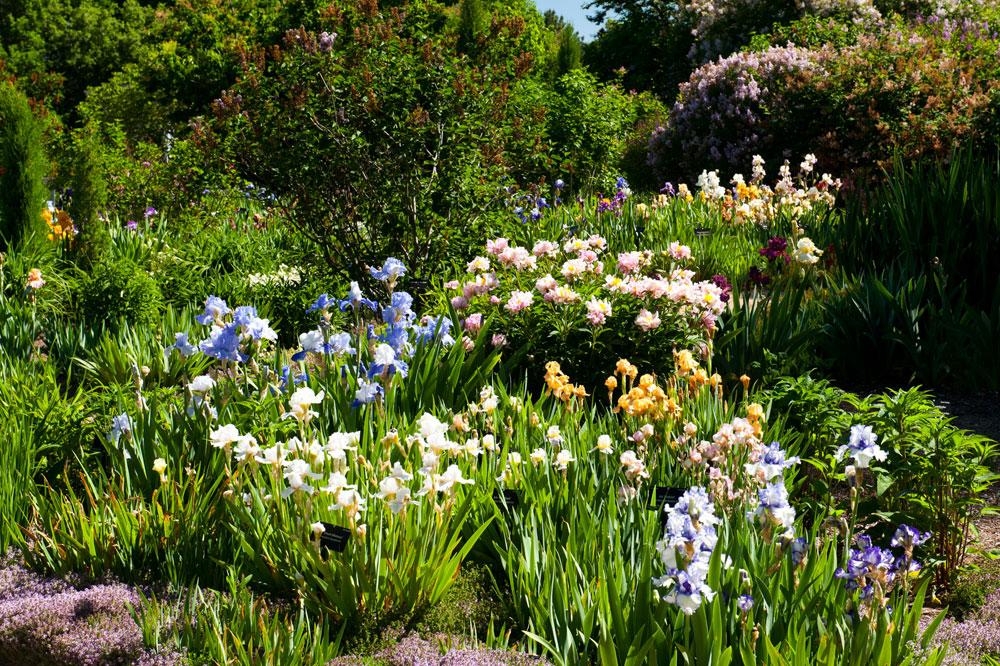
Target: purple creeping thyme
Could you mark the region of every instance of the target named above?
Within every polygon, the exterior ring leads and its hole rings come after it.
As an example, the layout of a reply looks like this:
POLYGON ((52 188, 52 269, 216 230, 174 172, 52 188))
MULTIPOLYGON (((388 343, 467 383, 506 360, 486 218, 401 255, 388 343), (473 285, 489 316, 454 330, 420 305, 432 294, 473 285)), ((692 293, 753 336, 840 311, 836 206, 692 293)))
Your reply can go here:
MULTIPOLYGON (((385 663, 389 666, 545 666, 550 663, 540 657, 517 652, 459 647, 449 649, 443 654, 439 645, 447 645, 461 638, 445 635, 433 636, 431 641, 416 634, 405 634, 393 645, 382 650, 374 656, 381 663, 385 663)), ((335 659, 327 666, 359 666, 366 662, 350 656, 335 659)))
POLYGON ((133 590, 121 584, 95 585, 78 591, 65 582, 42 578, 19 566, 9 564, 0 568, 0 664, 57 664, 71 666, 107 666, 141 664, 145 666, 165 666, 181 663, 180 654, 153 654, 145 649, 141 632, 130 613, 131 608, 139 605, 139 597, 133 590))
POLYGON ((975 618, 960 622, 950 618, 946 618, 939 627, 934 637, 935 644, 942 644, 947 642, 949 646, 947 664, 980 664, 984 656, 994 656, 1000 654, 1000 624, 994 621, 985 621, 975 618))
POLYGON ((986 596, 982 607, 969 618, 960 622, 952 618, 944 619, 934 636, 934 644, 939 645, 947 642, 949 646, 948 657, 944 663, 949 666, 972 664, 980 664, 985 656, 995 657, 1000 654, 1000 589, 986 596))

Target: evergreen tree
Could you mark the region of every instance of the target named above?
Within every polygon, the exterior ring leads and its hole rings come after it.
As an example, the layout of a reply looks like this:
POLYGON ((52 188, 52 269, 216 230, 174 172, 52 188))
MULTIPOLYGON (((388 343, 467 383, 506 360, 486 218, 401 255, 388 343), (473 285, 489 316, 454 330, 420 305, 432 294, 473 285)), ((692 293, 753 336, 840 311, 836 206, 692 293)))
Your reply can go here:
POLYGON ((98 136, 93 126, 89 124, 74 134, 72 156, 72 175, 71 182, 72 194, 69 211, 79 230, 79 235, 77 239, 79 255, 84 264, 93 265, 110 244, 110 237, 105 223, 100 216, 107 204, 108 193, 98 136))
POLYGON ((36 232, 44 239, 46 226, 41 215, 47 194, 44 182, 48 167, 42 144, 42 131, 40 123, 31 110, 27 97, 9 83, 0 83, 0 246, 5 250, 18 245, 36 232))
POLYGON ((557 75, 561 76, 574 70, 582 67, 582 41, 571 26, 566 26, 559 32, 558 45, 558 49, 556 61, 557 65, 557 75))
POLYGON ((458 42, 459 50, 470 55, 476 53, 478 42, 478 38, 486 26, 486 13, 480 0, 462 0, 460 11, 458 34, 458 42))

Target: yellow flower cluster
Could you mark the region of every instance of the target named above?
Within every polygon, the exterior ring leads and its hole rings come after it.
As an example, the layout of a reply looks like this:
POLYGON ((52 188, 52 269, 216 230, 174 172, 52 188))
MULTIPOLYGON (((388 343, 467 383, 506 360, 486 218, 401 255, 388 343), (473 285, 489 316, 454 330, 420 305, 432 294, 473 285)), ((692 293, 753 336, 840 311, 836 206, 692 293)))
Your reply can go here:
POLYGON ((587 395, 585 388, 581 385, 575 385, 571 383, 568 376, 562 372, 559 364, 554 361, 550 361, 545 365, 546 370, 545 379, 548 390, 557 398, 565 403, 569 403, 578 398, 582 401, 587 395))
POLYGON ((621 388, 622 392, 613 408, 614 413, 623 412, 629 416, 642 417, 657 420, 666 417, 673 419, 681 418, 682 409, 674 397, 669 396, 662 387, 657 384, 654 376, 649 374, 638 375, 638 368, 625 359, 620 359, 616 365, 615 375, 609 376, 605 383, 610 401, 614 403, 614 390, 619 387, 618 376, 621 376, 621 388))
POLYGON ((42 211, 42 217, 49 228, 48 240, 53 241, 61 241, 74 238, 77 232, 72 219, 66 211, 57 209, 53 211, 47 208, 42 211))
POLYGON ((693 393, 697 391, 703 386, 708 385, 718 393, 721 389, 722 377, 716 373, 709 376, 707 372, 694 357, 690 350, 674 351, 674 361, 678 380, 686 380, 688 390, 693 393))
POLYGON ((747 420, 752 427, 754 436, 759 438, 762 434, 762 423, 765 419, 764 409, 762 405, 758 403, 752 403, 747 406, 747 420))

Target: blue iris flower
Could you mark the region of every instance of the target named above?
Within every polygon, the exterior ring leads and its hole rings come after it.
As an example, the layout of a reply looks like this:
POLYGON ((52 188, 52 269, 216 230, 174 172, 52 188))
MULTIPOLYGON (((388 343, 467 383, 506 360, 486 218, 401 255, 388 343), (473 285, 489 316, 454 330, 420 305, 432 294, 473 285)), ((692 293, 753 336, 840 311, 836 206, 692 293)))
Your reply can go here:
POLYGON ((233 323, 224 327, 214 329, 208 339, 202 341, 199 345, 200 350, 207 355, 220 360, 229 360, 237 362, 245 362, 247 357, 240 352, 240 338, 233 323))
POLYGON ((422 326, 415 327, 416 339, 416 343, 431 342, 436 341, 447 347, 454 343, 454 339, 450 334, 452 326, 451 320, 443 316, 436 317, 427 316, 422 326))
POLYGON ((386 330, 379 338, 391 347, 397 355, 403 354, 409 352, 410 342, 410 329, 402 325, 389 325, 386 330))
POLYGON ((308 379, 308 374, 304 372, 302 373, 293 373, 289 365, 283 365, 280 381, 280 386, 283 391, 288 390, 289 387, 307 383, 308 379))
POLYGON ((306 311, 309 313, 316 311, 324 312, 332 306, 334 302, 326 293, 322 293, 317 299, 306 311))
POLYGON ((412 307, 413 299, 408 293, 404 291, 392 293, 390 300, 390 304, 383 308, 382 315, 383 321, 390 325, 406 325, 412 322, 415 317, 412 307))
POLYGON ((355 349, 351 347, 351 335, 346 332, 341 332, 331 336, 326 344, 326 351, 330 354, 352 354, 357 353, 355 349))
POLYGON ((113 416, 111 430, 108 435, 108 440, 113 443, 117 444, 122 436, 131 434, 133 427, 132 420, 125 412, 119 415, 114 417, 113 416))
POLYGON ((257 320, 257 310, 252 306, 240 306, 235 309, 233 315, 233 321, 237 326, 244 327, 248 327, 252 321, 257 320))
POLYGON ((377 309, 377 303, 364 297, 357 282, 351 282, 347 298, 339 301, 339 306, 341 311, 345 311, 349 307, 356 311, 359 307, 363 306, 367 307, 373 311, 377 309))
POLYGON ((383 343, 376 347, 372 363, 367 373, 369 379, 381 376, 391 376, 398 373, 405 378, 408 371, 408 365, 399 358, 394 350, 387 344, 383 343))
POLYGON ((204 325, 210 324, 230 312, 229 308, 224 300, 211 294, 206 300, 204 313, 196 317, 196 321, 204 325))
POLYGON ((370 274, 377 280, 394 284, 398 278, 406 273, 406 269, 404 264, 400 260, 393 257, 388 257, 381 268, 370 268, 370 274))
POLYGON ((180 353, 182 357, 189 357, 198 351, 197 347, 190 343, 188 334, 183 332, 179 332, 175 334, 175 343, 167 349, 175 349, 180 353))
POLYGON ((384 394, 384 389, 378 382, 369 382, 363 378, 359 378, 358 388, 355 394, 355 399, 351 402, 353 409, 362 405, 371 403, 378 399, 378 397, 384 394))

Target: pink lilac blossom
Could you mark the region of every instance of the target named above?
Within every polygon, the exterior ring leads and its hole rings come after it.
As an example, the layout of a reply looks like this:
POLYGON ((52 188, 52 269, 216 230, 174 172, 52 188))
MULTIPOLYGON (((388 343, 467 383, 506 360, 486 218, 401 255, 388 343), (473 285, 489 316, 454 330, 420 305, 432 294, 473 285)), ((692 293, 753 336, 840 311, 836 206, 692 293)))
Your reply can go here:
POLYGON ((801 73, 822 74, 825 53, 787 45, 750 53, 742 52, 704 64, 693 72, 688 81, 681 84, 677 100, 666 125, 658 128, 650 138, 647 161, 661 181, 676 177, 678 168, 685 174, 695 175, 707 164, 722 166, 734 172, 758 153, 776 153, 781 137, 771 135, 766 111, 780 101, 781 87, 801 73))

